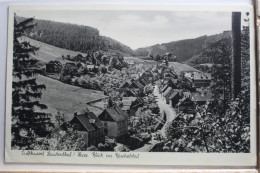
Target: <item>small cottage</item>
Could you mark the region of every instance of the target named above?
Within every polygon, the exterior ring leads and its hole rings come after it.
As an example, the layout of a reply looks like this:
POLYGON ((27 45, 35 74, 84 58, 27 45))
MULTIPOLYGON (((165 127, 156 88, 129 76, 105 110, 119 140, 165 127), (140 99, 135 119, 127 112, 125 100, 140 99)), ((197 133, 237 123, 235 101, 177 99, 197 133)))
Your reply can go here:
POLYGON ((104 110, 98 117, 102 122, 104 126, 105 129, 104 130, 106 135, 111 138, 116 138, 125 134, 127 134, 128 130, 128 118, 127 114, 123 111, 122 111, 120 107, 116 106, 112 106, 114 107, 109 107, 104 110))
POLYGON ((47 63, 46 66, 46 73, 60 73, 62 69, 62 65, 61 62, 57 61, 51 61, 47 63))
POLYGON ((184 113, 194 113, 195 107, 195 105, 193 101, 192 101, 190 97, 183 97, 180 101, 179 99, 179 104, 178 102, 177 107, 179 112, 182 111, 184 113))
POLYGON ((77 131, 78 136, 83 138, 88 147, 92 145, 96 146, 100 143, 104 143, 105 141, 104 130, 104 126, 98 117, 92 112, 86 112, 88 113, 80 114, 74 113, 74 117, 70 122, 72 128, 77 131))

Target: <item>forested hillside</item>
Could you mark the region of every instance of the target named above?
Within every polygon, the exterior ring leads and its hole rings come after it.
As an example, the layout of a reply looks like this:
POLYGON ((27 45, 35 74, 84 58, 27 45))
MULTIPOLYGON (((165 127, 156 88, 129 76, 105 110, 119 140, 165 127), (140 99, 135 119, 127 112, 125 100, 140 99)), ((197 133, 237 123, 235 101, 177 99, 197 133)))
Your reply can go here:
POLYGON ((229 31, 224 31, 223 33, 210 36, 203 36, 193 39, 189 39, 177 41, 175 41, 167 43, 159 44, 144 48, 140 48, 134 51, 137 56, 146 56, 151 55, 155 57, 156 55, 160 55, 165 53, 170 52, 175 56, 177 57, 177 61, 182 62, 188 61, 190 58, 195 57, 194 59, 199 56, 199 54, 205 50, 208 46, 224 38, 230 38, 231 40, 231 32, 229 31))
MULTIPOLYGON (((51 45, 62 48, 70 50, 83 52, 101 50, 113 52, 114 50, 123 54, 132 55, 133 51, 128 47, 119 42, 107 37, 100 36, 98 29, 87 26, 73 24, 57 22, 52 21, 42 20, 35 19, 34 21, 37 25, 33 29, 33 30, 27 33, 27 36, 31 38, 51 45)), ((25 18, 17 17, 19 21, 20 20, 25 18)))

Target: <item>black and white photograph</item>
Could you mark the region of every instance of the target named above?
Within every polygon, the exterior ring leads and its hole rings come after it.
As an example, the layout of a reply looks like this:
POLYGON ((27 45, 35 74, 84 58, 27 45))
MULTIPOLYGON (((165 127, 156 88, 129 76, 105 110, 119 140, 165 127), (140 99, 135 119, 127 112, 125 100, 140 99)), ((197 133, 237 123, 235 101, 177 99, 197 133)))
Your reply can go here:
POLYGON ((184 153, 224 153, 252 153, 255 149, 252 145, 252 124, 255 114, 250 106, 255 101, 252 95, 252 71, 251 55, 252 41, 250 36, 253 13, 249 10, 238 11, 172 10, 126 10, 122 9, 72 10, 24 9, 19 7, 11 10, 9 22, 9 46, 9 51, 8 62, 10 67, 7 79, 10 91, 7 95, 7 133, 9 137, 7 144, 10 151, 22 151, 22 155, 41 155, 38 151, 76 152, 95 153, 97 157, 103 157, 102 152, 115 153, 130 153, 129 157, 137 157, 143 153, 175 154, 184 153))

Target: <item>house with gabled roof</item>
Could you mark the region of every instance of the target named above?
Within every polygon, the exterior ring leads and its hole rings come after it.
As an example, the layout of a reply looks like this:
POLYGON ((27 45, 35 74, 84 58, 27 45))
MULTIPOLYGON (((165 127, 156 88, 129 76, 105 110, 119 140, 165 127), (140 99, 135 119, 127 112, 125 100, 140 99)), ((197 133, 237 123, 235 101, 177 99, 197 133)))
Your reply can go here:
POLYGON ((172 90, 168 90, 170 91, 165 94, 166 104, 169 104, 170 103, 170 99, 169 99, 171 95, 175 92, 175 89, 170 89, 172 90))
POLYGON ((129 88, 142 89, 145 87, 137 80, 133 80, 129 87, 129 88))
POLYGON ((46 73, 60 73, 62 69, 62 63, 60 61, 56 60, 52 61, 54 60, 49 61, 46 65, 46 73))
POLYGON ((144 106, 144 102, 143 99, 142 99, 138 97, 137 96, 137 100, 136 98, 132 103, 129 112, 128 110, 128 115, 131 116, 135 116, 135 114, 139 107, 143 107, 144 106))
POLYGON ((195 108, 195 104, 191 99, 190 97, 182 97, 184 98, 180 99, 177 105, 178 110, 179 112, 182 111, 184 113, 189 113, 194 112, 195 108))
POLYGON ((124 111, 128 112, 131 108, 132 103, 138 98, 136 97, 122 97, 122 101, 121 102, 122 108, 120 108, 124 111))
POLYGON ((174 90, 174 91, 169 97, 169 103, 172 107, 176 107, 176 105, 179 101, 181 98, 181 92, 176 90, 174 90))
POLYGON ((144 86, 137 80, 133 80, 130 86, 129 87, 129 88, 137 93, 139 93, 139 94, 143 92, 144 86))
POLYGON ((104 126, 104 130, 106 135, 111 138, 116 138, 125 134, 127 134, 128 130, 128 116, 126 112, 122 111, 120 107, 116 106, 112 106, 114 107, 109 107, 104 110, 98 117, 102 122, 104 126))
POLYGON ((128 80, 123 83, 122 84, 120 87, 121 88, 129 88, 129 87, 131 84, 132 83, 131 80, 128 80))
POLYGON ((148 85, 150 82, 147 78, 142 76, 143 77, 141 77, 137 80, 144 86, 148 85))
POLYGON ((195 102, 200 105, 205 104, 207 102, 212 102, 213 100, 213 95, 211 91, 209 90, 199 90, 199 91, 192 93, 191 94, 191 99, 194 103, 195 102))
POLYGON ((137 93, 132 89, 120 89, 119 91, 120 93, 120 97, 136 97, 137 95, 137 93))
POLYGON ((171 78, 170 80, 169 78, 168 85, 169 87, 170 85, 173 89, 177 89, 180 88, 180 81, 177 79, 171 78))
POLYGON ((164 97, 170 92, 173 90, 172 87, 167 87, 167 88, 162 94, 164 97))
POLYGON ((96 146, 100 143, 104 143, 105 141, 104 130, 104 126, 98 117, 92 112, 85 112, 87 113, 81 114, 74 113, 74 117, 73 118, 70 122, 70 124, 73 129, 73 130, 77 131, 77 135, 80 137, 82 137, 87 146, 88 147, 92 145, 96 146))

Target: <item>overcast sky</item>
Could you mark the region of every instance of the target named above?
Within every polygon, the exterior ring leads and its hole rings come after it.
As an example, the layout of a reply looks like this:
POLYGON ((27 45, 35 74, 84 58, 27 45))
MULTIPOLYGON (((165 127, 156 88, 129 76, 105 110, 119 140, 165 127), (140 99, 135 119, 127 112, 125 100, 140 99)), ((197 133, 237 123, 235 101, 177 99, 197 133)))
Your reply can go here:
POLYGON ((151 46, 151 45, 165 43, 178 40, 194 38, 204 35, 211 35, 221 33, 227 30, 231 30, 231 12, 186 12, 158 11, 96 11, 91 11, 18 11, 15 13, 19 16, 28 17, 35 17, 35 19, 42 19, 90 26, 98 29, 101 35, 110 37, 134 49, 142 47, 151 46))

